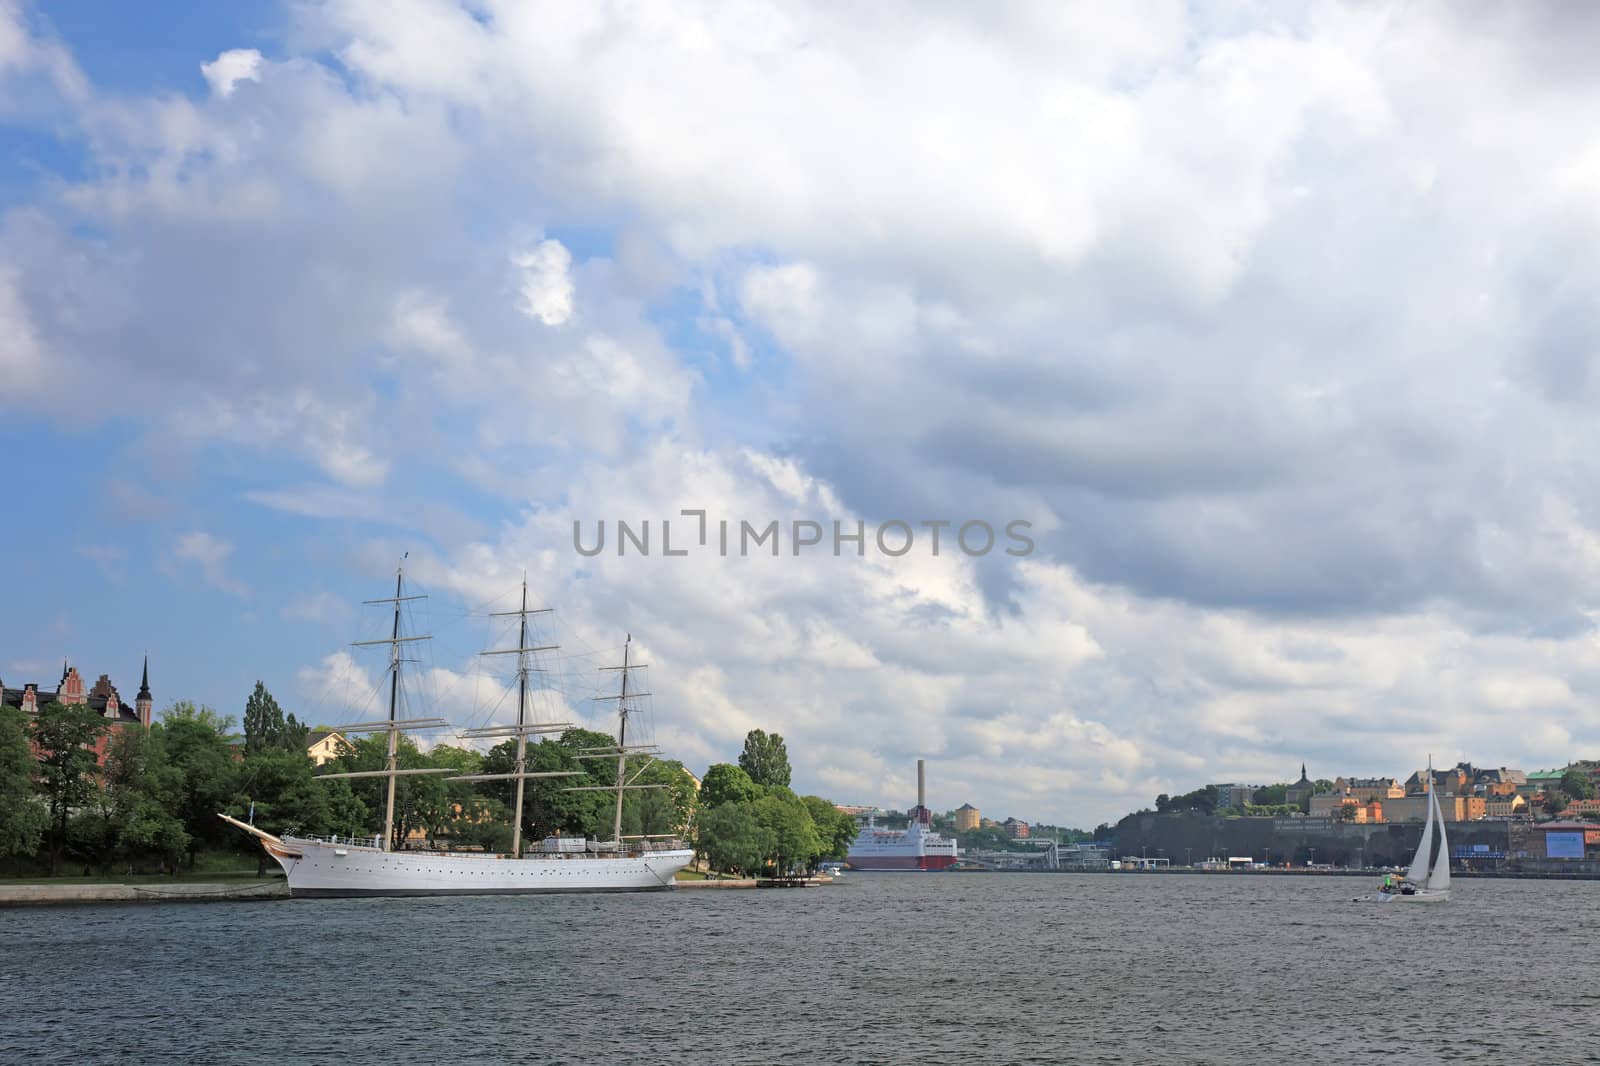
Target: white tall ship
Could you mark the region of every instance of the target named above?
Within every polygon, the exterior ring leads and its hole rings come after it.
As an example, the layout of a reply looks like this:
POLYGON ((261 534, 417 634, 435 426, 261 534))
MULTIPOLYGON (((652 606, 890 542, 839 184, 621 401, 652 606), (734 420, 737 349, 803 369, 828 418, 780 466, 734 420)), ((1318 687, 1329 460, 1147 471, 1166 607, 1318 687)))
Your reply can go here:
POLYGON ((1376 898, 1382 902, 1438 903, 1448 901, 1450 886, 1450 855, 1444 822, 1437 798, 1430 758, 1427 776, 1428 810, 1426 822, 1418 848, 1405 876, 1395 891, 1380 891, 1376 898), (1433 858, 1434 831, 1438 836, 1437 858, 1433 858))
POLYGON ((665 787, 626 778, 629 756, 650 757, 658 752, 653 746, 626 743, 632 701, 645 694, 629 690, 630 672, 644 667, 630 661, 631 636, 625 645, 622 666, 602 668, 621 672, 621 690, 617 700, 619 725, 616 745, 584 750, 579 758, 617 758, 616 785, 576 787, 572 791, 616 791, 613 839, 605 842, 563 837, 545 839, 539 851, 524 854, 521 843, 525 780, 580 775, 580 771, 528 772, 525 760, 529 735, 564 732, 572 723, 535 724, 527 720, 527 679, 534 653, 555 650, 555 646, 529 647, 528 616, 545 612, 528 610, 525 580, 520 610, 499 615, 520 617, 518 647, 483 654, 518 656, 518 723, 465 731, 461 737, 516 737, 516 761, 513 773, 451 777, 456 781, 515 780, 513 839, 510 853, 393 850, 395 781, 401 775, 452 772, 446 769, 398 770, 397 741, 403 731, 447 726, 441 718, 398 719, 402 645, 431 638, 401 635, 401 604, 425 597, 405 595, 402 572, 397 572, 395 596, 367 603, 394 604, 391 638, 361 644, 390 646, 390 696, 388 720, 342 727, 345 732, 385 732, 388 738, 386 770, 325 774, 326 778, 386 777, 388 782, 383 835, 360 839, 271 834, 223 814, 218 817, 257 837, 266 852, 283 867, 292 897, 323 897, 520 894, 551 892, 616 892, 672 889, 676 873, 692 861, 693 851, 677 840, 625 839, 621 831, 624 790, 665 787))
POLYGON ((947 869, 958 860, 958 843, 931 830, 931 811, 926 807, 924 761, 918 759, 918 803, 910 813, 910 822, 906 830, 890 830, 877 827, 873 818, 861 829, 846 858, 847 867, 852 870, 869 871, 933 871, 947 869))

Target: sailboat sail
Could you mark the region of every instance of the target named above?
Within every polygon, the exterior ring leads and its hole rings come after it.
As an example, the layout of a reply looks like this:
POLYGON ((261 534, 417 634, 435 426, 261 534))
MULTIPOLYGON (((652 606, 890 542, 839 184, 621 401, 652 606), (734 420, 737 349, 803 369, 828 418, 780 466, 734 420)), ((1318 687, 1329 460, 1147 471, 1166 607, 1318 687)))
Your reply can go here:
POLYGON ((1431 891, 1444 891, 1450 887, 1450 863, 1448 842, 1445 833, 1444 820, 1441 813, 1436 793, 1432 793, 1430 814, 1438 821, 1439 845, 1438 854, 1428 875, 1425 887, 1431 891))
POLYGON ((1433 843, 1434 825, 1434 809, 1431 797, 1431 782, 1430 785, 1430 803, 1427 811, 1426 822, 1418 848, 1405 876, 1405 880, 1417 885, 1424 884, 1428 876, 1433 843))

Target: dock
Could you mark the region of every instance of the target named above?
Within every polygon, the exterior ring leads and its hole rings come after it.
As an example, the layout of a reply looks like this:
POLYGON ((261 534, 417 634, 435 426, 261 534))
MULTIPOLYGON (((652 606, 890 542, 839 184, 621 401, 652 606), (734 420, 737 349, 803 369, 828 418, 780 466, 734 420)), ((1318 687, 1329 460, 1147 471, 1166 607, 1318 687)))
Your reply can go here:
POLYGON ((810 876, 812 877, 754 878, 730 878, 699 880, 680 880, 675 883, 675 890, 692 889, 723 889, 790 888, 818 887, 832 883, 834 879, 824 876, 810 876))

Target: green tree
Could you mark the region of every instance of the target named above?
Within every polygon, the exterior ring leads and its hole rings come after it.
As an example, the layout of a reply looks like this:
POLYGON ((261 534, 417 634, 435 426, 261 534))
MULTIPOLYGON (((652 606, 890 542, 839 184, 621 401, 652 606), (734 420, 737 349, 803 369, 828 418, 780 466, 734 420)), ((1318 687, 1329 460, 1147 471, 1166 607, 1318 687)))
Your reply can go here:
POLYGON ((421 796, 425 804, 419 811, 423 824, 431 837, 454 839, 465 809, 478 795, 473 783, 447 780, 452 776, 482 773, 484 758, 480 753, 453 745, 437 744, 426 753, 422 764, 429 767, 447 769, 453 773, 434 778, 439 787, 427 790, 421 796))
POLYGON ((1574 800, 1585 800, 1595 798, 1596 792, 1595 787, 1589 775, 1579 768, 1574 767, 1567 769, 1560 780, 1559 789, 1568 798, 1574 800))
POLYGON ((1290 816, 1301 810, 1298 804, 1283 804, 1260 805, 1250 804, 1245 806, 1243 814, 1248 817, 1275 817, 1290 816))
POLYGON ((261 680, 257 680, 252 693, 247 700, 243 717, 246 756, 280 746, 286 724, 283 712, 275 699, 265 687, 261 680))
POLYGON ((497 799, 483 795, 473 795, 453 806, 454 817, 444 832, 456 847, 475 847, 494 852, 510 852, 512 837, 509 809, 497 799))
POLYGON ((1564 792, 1557 790, 1547 793, 1544 805, 1545 810, 1552 815, 1558 815, 1564 811, 1571 801, 1564 792))
POLYGON ((189 864, 192 868, 198 851, 203 844, 226 846, 240 844, 235 831, 220 821, 216 814, 225 810, 236 791, 237 771, 226 735, 233 727, 233 719, 216 714, 213 709, 187 701, 177 701, 164 712, 158 729, 167 758, 180 773, 182 784, 175 813, 189 836, 188 849, 189 864))
POLYGON ((68 706, 52 701, 40 709, 33 725, 33 741, 39 753, 40 788, 47 800, 50 822, 50 875, 55 876, 62 849, 67 841, 68 822, 74 812, 91 804, 98 793, 96 752, 92 749, 106 730, 106 720, 85 706, 68 706))
POLYGON ((829 800, 816 796, 806 796, 801 799, 810 815, 821 842, 821 850, 814 860, 841 860, 845 858, 858 833, 854 817, 839 811, 829 800))
POLYGON ((958 835, 958 841, 964 851, 976 850, 990 851, 1021 850, 1027 846, 1009 838, 1003 828, 996 826, 974 828, 958 835))
POLYGON ((738 875, 749 875, 760 871, 767 857, 776 850, 776 838, 757 818, 753 803, 745 801, 727 803, 701 811, 697 819, 695 848, 713 869, 738 875))
POLYGON ((182 805, 183 787, 181 772, 166 757, 161 731, 125 728, 116 732, 108 749, 105 767, 105 806, 108 832, 109 856, 132 866, 149 859, 158 862, 163 872, 175 872, 189 844, 189 835, 174 812, 182 805))
POLYGON ((228 812, 239 819, 253 818, 256 825, 275 834, 298 831, 313 833, 334 832, 329 823, 329 786, 348 783, 341 780, 319 784, 314 780, 313 767, 307 755, 266 748, 246 757, 237 765, 228 812))
POLYGON ((777 873, 782 875, 792 870, 811 866, 822 853, 823 845, 806 805, 793 795, 768 794, 754 802, 753 807, 758 823, 771 834, 771 850, 766 857, 777 873))
POLYGON ((728 803, 752 802, 761 795, 762 791, 742 767, 720 762, 711 766, 703 777, 700 792, 700 804, 702 808, 713 808, 728 803))
POLYGON ((664 836, 683 833, 690 821, 696 804, 696 793, 692 781, 680 762, 673 760, 654 760, 635 769, 635 762, 630 761, 628 769, 629 783, 659 787, 627 790, 624 795, 623 830, 625 835, 664 836))
MULTIPOLYGON (((528 745, 526 756, 528 772, 569 774, 573 776, 527 779, 524 793, 523 840, 533 842, 552 835, 580 835, 607 840, 612 835, 615 792, 594 790, 609 789, 616 784, 616 762, 614 756, 594 758, 597 749, 614 748, 616 742, 608 735, 584 729, 569 729, 558 738, 548 738, 528 745)), ((489 774, 512 773, 515 767, 515 740, 508 740, 494 747, 482 759, 478 772, 489 774)), ((478 783, 473 794, 499 803, 503 823, 514 805, 514 780, 478 783)), ((640 816, 637 806, 631 816, 625 799, 624 832, 636 832, 640 816)), ((640 764, 637 758, 630 762, 628 773, 631 777, 640 764)), ((633 795, 650 794, 639 789, 633 795)), ((509 831, 504 846, 509 848, 509 831)), ((472 817, 486 817, 481 811, 472 817)))
POLYGON ((1285 804, 1288 785, 1284 784, 1274 784, 1256 790, 1252 797, 1252 804, 1258 806, 1273 806, 1285 804))
POLYGON ((262 682, 258 680, 251 695, 247 700, 243 718, 245 738, 245 754, 250 755, 269 750, 279 750, 294 753, 305 753, 308 730, 307 724, 298 721, 293 713, 286 715, 262 682))
POLYGON ((279 740, 279 747, 284 751, 303 755, 306 754, 309 726, 305 723, 298 721, 293 713, 289 713, 286 717, 285 725, 279 740))
MULTIPOLYGON (((392 848, 401 848, 414 831, 428 833, 449 821, 449 789, 441 774, 409 774, 396 777, 392 848)), ((353 740, 351 749, 338 759, 340 771, 368 772, 385 770, 387 766, 387 735, 380 734, 353 740)), ((388 780, 384 777, 361 778, 350 782, 367 813, 368 832, 380 834, 387 801, 388 780)), ((397 739, 396 760, 398 770, 429 769, 433 764, 410 737, 402 736, 397 739)))
POLYGON ((35 762, 28 740, 26 718, 20 710, 0 706, 0 857, 33 855, 38 852, 50 820, 49 811, 37 802, 33 777, 35 762))
POLYGON ((739 765, 755 784, 765 787, 788 787, 791 779, 791 772, 784 740, 781 735, 774 733, 769 735, 758 728, 747 733, 743 750, 739 758, 739 765))

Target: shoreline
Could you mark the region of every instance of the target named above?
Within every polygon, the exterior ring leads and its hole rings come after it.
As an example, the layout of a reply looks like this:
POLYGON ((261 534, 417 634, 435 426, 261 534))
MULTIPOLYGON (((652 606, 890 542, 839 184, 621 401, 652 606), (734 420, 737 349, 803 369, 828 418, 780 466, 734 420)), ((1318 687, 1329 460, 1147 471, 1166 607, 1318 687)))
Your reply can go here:
MULTIPOLYGON (((286 881, 281 876, 238 882, 161 881, 144 882, 66 883, 43 881, 0 883, 0 908, 34 906, 61 906, 135 902, 148 903, 196 903, 285 900, 291 899, 286 881)), ((831 883, 828 879, 728 879, 675 881, 673 889, 729 890, 780 887, 818 887, 831 883)))
POLYGON ((245 882, 201 882, 93 883, 65 884, 44 882, 0 883, 0 907, 42 905, 63 905, 126 902, 160 903, 165 902, 192 903, 290 899, 287 883, 281 878, 266 878, 245 882))

